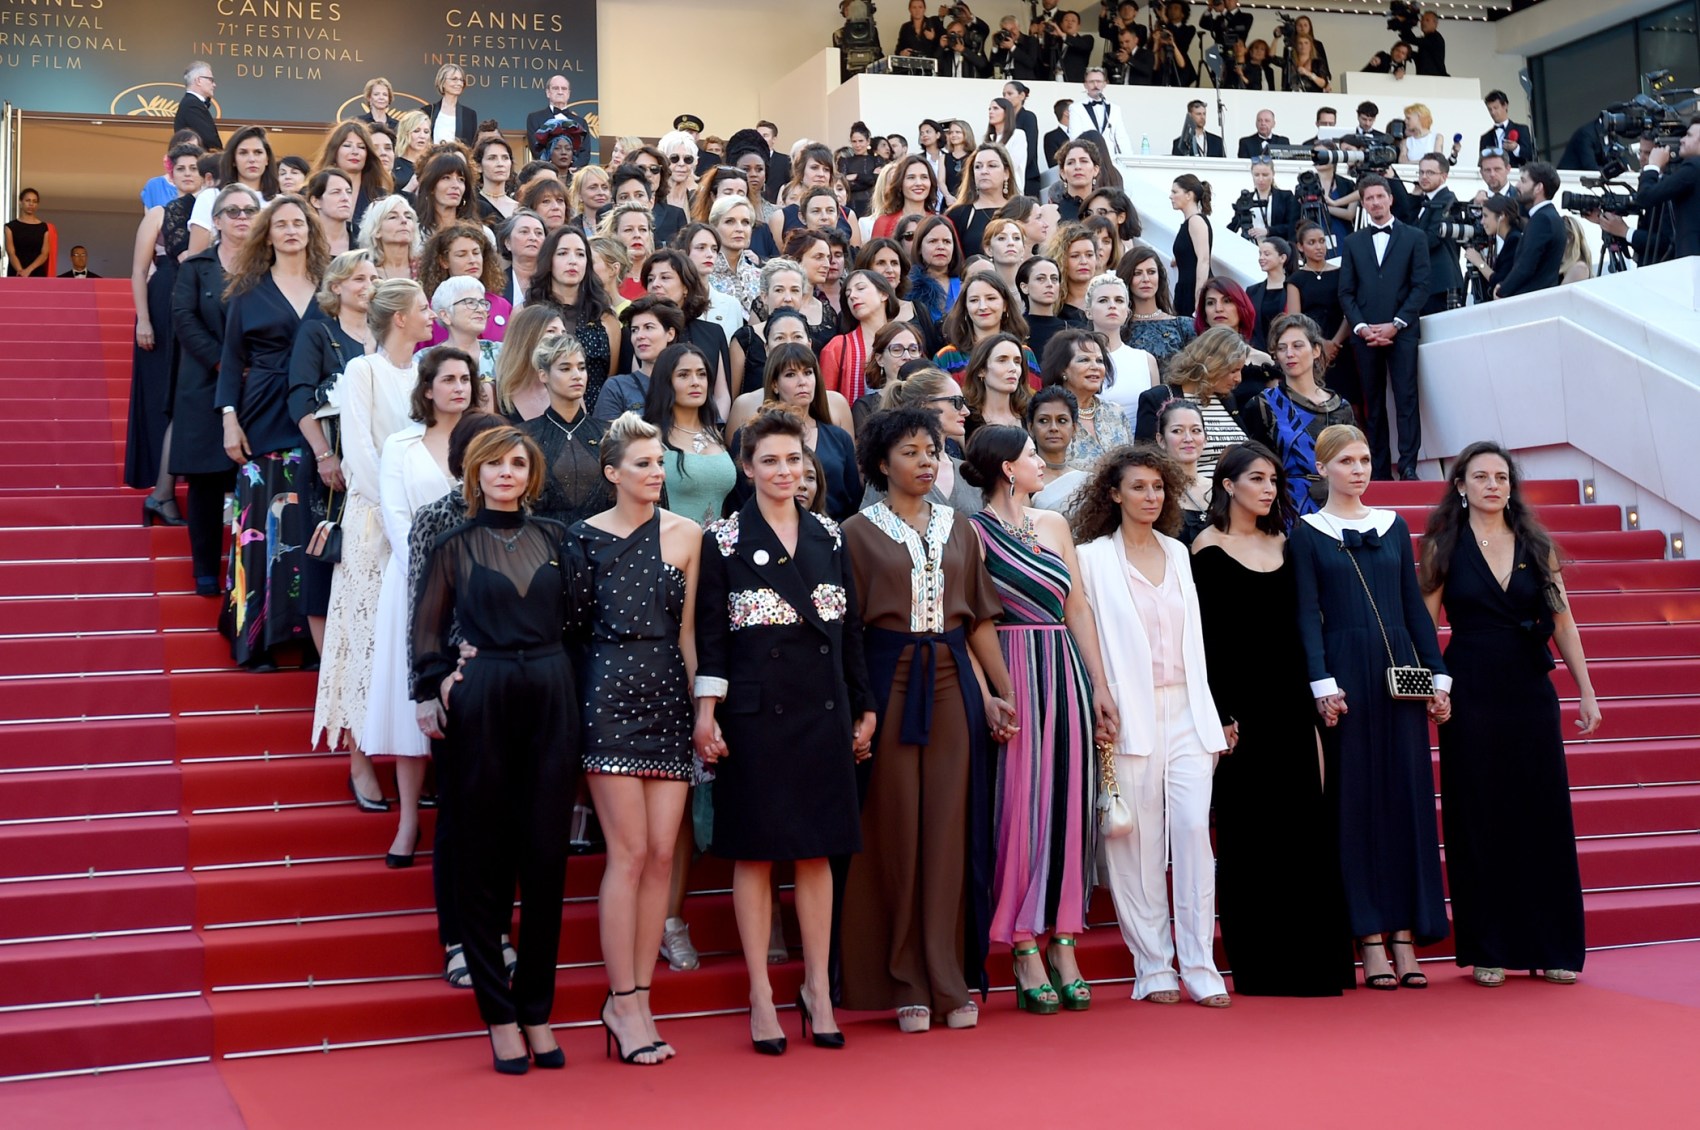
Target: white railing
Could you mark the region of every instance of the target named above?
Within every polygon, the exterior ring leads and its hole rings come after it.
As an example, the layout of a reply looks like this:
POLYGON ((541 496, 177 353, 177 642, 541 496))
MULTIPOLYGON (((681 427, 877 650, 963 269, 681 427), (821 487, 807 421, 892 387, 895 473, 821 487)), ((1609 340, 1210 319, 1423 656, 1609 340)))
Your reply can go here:
MULTIPOLYGON (((17 176, 19 141, 18 118, 20 113, 10 101, 0 102, 0 225, 15 219, 16 195, 19 190, 17 176)), ((2 243, 0 246, 0 276, 4 276, 10 268, 2 243)))

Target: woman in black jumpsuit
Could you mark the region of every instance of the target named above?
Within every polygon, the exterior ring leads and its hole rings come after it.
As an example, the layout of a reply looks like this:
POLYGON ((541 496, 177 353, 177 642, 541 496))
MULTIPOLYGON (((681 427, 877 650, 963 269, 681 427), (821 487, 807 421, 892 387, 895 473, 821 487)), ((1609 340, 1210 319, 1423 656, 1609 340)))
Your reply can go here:
POLYGON ((476 438, 464 458, 468 521, 438 538, 419 586, 413 624, 414 701, 442 700, 448 717, 438 770, 440 787, 452 793, 459 831, 453 874, 465 952, 481 1017, 489 1027, 496 1070, 506 1074, 524 1073, 533 1057, 539 1067, 563 1067, 564 1059, 548 1025, 553 998, 568 845, 568 820, 579 769, 579 722, 573 673, 562 639, 581 626, 585 603, 579 566, 563 547, 567 531, 559 523, 527 515, 521 505, 536 500, 545 470, 537 445, 516 428, 502 426, 476 438), (510 988, 499 940, 511 921, 516 881, 520 889, 520 958, 510 988), (457 674, 460 650, 450 644, 451 625, 478 651, 457 674))

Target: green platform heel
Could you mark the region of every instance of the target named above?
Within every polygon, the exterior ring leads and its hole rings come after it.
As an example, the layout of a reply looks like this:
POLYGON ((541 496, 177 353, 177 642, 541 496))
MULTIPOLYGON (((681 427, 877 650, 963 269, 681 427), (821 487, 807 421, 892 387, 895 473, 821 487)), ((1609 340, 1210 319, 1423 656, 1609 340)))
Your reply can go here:
MULTIPOLYGON (((1084 1011, 1090 1008, 1092 997, 1090 986, 1084 979, 1078 977, 1071 982, 1063 985, 1061 976, 1055 963, 1049 960, 1047 954, 1047 964, 1052 982, 1056 984, 1062 1008, 1072 1011, 1084 1011)), ((1072 947, 1076 946, 1076 940, 1071 937, 1055 937, 1050 944, 1072 947)))
POLYGON ((1013 966, 1018 1010, 1026 1011, 1041 1015, 1057 1014, 1060 1006, 1056 992, 1048 981, 1031 988, 1022 986, 1020 978, 1020 957, 1039 955, 1039 948, 1035 942, 1029 942, 1025 948, 1017 947, 1012 949, 1013 966))

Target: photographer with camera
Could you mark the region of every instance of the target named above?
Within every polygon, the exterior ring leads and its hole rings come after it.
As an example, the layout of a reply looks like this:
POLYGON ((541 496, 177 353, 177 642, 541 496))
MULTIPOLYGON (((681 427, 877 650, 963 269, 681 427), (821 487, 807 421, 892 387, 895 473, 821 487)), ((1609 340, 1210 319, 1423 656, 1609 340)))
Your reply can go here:
POLYGON ((1678 258, 1700 254, 1700 115, 1691 120, 1680 141, 1674 163, 1670 148, 1662 144, 1654 146, 1641 173, 1639 187, 1635 200, 1644 214, 1669 206, 1672 219, 1674 255, 1678 258))
POLYGON ((1403 80, 1409 68, 1411 50, 1409 45, 1402 42, 1395 44, 1387 51, 1378 51, 1361 69, 1367 73, 1389 74, 1397 80, 1403 80))
POLYGON ((1556 169, 1546 162, 1531 162, 1523 167, 1518 187, 1518 199, 1527 217, 1521 245, 1516 254, 1516 262, 1509 272, 1502 272, 1492 291, 1497 298, 1506 298, 1558 286, 1561 275, 1566 238, 1564 225, 1555 203, 1560 183, 1556 169))
POLYGON ((1253 23, 1253 14, 1242 9, 1238 0, 1207 0, 1209 13, 1201 18, 1199 27, 1212 35, 1227 54, 1234 44, 1248 42, 1250 30, 1253 23))
POLYGON ((1464 280, 1460 263, 1461 244, 1473 238, 1478 230, 1476 220, 1480 213, 1471 206, 1460 202, 1446 185, 1451 167, 1443 155, 1431 152, 1423 155, 1418 162, 1419 194, 1410 198, 1413 209, 1413 224, 1427 237, 1430 266, 1430 295, 1422 310, 1425 316, 1462 305, 1464 280))
MULTIPOLYGON (((1197 84, 1198 74, 1185 49, 1176 38, 1171 25, 1159 25, 1156 32, 1154 48, 1154 85, 1176 87, 1191 87, 1197 84)), ((1193 32, 1189 26, 1186 31, 1193 32)))
POLYGON ((1080 34, 1080 15, 1073 10, 1060 10, 1056 20, 1045 24, 1046 69, 1056 81, 1082 83, 1090 63, 1095 41, 1092 36, 1080 34))
POLYGON ((1135 27, 1118 29, 1118 37, 1113 49, 1106 52, 1102 62, 1108 82, 1112 85, 1152 85, 1155 62, 1154 54, 1143 44, 1135 27))
MULTIPOLYGON (((1562 206, 1599 227, 1606 238, 1603 248, 1606 261, 1614 264, 1614 269, 1626 269, 1621 259, 1631 253, 1637 266, 1649 266, 1668 261, 1674 254, 1673 231, 1674 212, 1669 201, 1648 209, 1641 209, 1634 194, 1603 190, 1599 196, 1565 192, 1561 198, 1562 206), (1638 213, 1638 224, 1633 230, 1628 227, 1623 216, 1638 213)), ((1644 170, 1650 167, 1650 158, 1657 145, 1654 135, 1644 134, 1638 140, 1639 167, 1644 170)), ((1595 180, 1583 177, 1584 186, 1606 189, 1616 187, 1611 178, 1595 180)))
POLYGON ((1515 196, 1492 196, 1481 207, 1480 233, 1471 239, 1464 253, 1471 269, 1467 286, 1478 301, 1492 300, 1494 279, 1507 277, 1514 270, 1525 222, 1515 196))
POLYGON ((1439 15, 1435 10, 1425 11, 1416 19, 1414 5, 1394 0, 1392 7, 1394 14, 1388 20, 1388 27, 1399 32, 1400 41, 1408 45, 1415 58, 1416 71, 1419 75, 1435 77, 1450 77, 1446 68, 1445 39, 1437 30, 1439 15), (1420 30, 1413 30, 1413 25, 1420 26, 1420 30))
POLYGON ((1106 51, 1114 50, 1119 42, 1120 32, 1124 29, 1131 29, 1142 45, 1147 35, 1146 27, 1139 22, 1139 5, 1131 0, 1123 0, 1117 4, 1106 3, 1102 5, 1099 24, 1099 37, 1107 41, 1106 51))
POLYGON ((1255 244, 1272 235, 1293 243, 1299 218, 1299 203, 1293 192, 1275 187, 1274 182, 1275 170, 1272 158, 1258 156, 1251 159, 1250 172, 1254 187, 1242 191, 1233 204, 1233 216, 1228 227, 1255 244))
MULTIPOLYGON (((972 25, 960 17, 953 17, 940 36, 937 57, 939 61, 938 73, 940 77, 967 78, 983 78, 991 75, 991 65, 979 49, 979 41, 971 30, 972 25)), ((966 5, 956 5, 957 10, 965 10, 966 5)))
POLYGON ((992 40, 992 49, 988 57, 993 73, 1007 80, 1017 80, 1026 82, 1047 80, 1041 69, 1042 59, 1042 46, 1036 38, 1020 33, 1018 20, 1012 16, 1004 16, 992 40))
POLYGON ((926 0, 910 0, 908 7, 909 19, 900 30, 897 41, 896 55, 931 57, 936 56, 937 42, 942 29, 938 20, 926 14, 926 0))

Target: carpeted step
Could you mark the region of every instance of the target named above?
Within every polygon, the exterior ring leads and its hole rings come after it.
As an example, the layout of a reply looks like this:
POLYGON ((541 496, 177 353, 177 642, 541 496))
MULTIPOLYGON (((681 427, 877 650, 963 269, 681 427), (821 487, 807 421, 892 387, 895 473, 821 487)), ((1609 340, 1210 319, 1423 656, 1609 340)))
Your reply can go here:
MULTIPOLYGON (((1637 784, 1693 783, 1700 780, 1700 739, 1645 739, 1607 742, 1572 738, 1565 746, 1567 772, 1572 789, 1637 784)), ((1433 753, 1435 789, 1440 790, 1439 755, 1437 748, 1433 753)))
POLYGON ((1590 892, 1584 895, 1587 943, 1591 947, 1643 944, 1648 942, 1700 938, 1700 885, 1684 887, 1621 891, 1590 892))
POLYGON ((214 758, 250 758, 271 755, 291 755, 310 752, 309 740, 312 720, 311 696, 302 707, 258 713, 213 714, 177 718, 178 752, 181 759, 214 758))
POLYGON ((1578 836, 1619 835, 1648 832, 1700 832, 1700 784, 1582 791, 1572 794, 1572 807, 1578 836))
POLYGON ((127 597, 29 598, 0 600, 0 636, 27 636, 75 634, 95 634, 113 632, 154 632, 165 626, 162 622, 163 602, 149 597, 127 597))
POLYGON ((110 674, 117 673, 164 673, 167 638, 156 633, 128 633, 101 637, 51 637, 0 639, 0 677, 110 674))
POLYGON ((197 997, 177 1000, 131 1002, 6 1013, 0 1015, 0 1078, 205 1058, 213 1053, 211 1010, 204 999, 197 997))
POLYGON ((1583 634, 1584 648, 1590 659, 1674 657, 1700 657, 1700 623, 1637 625, 1601 624, 1589 626, 1583 634))
POLYGON ((193 592, 193 572, 187 557, 162 560, 66 560, 47 562, 0 562, 0 595, 19 597, 146 595, 193 592))
POLYGON ((213 711, 223 713, 254 710, 295 710, 314 701, 317 673, 292 669, 266 673, 256 673, 237 670, 189 673, 169 677, 172 711, 179 714, 213 711))
MULTIPOLYGON (((174 673, 228 671, 233 666, 229 641, 210 628, 200 631, 174 632, 164 637, 164 652, 166 669, 174 673)), ((208 599, 209 608, 216 608, 218 603, 208 599)))
MULTIPOLYGON (((360 812, 351 802, 320 807, 195 815, 189 818, 189 860, 194 867, 241 863, 381 856, 390 846, 395 830, 394 817, 360 812)), ((429 843, 435 818, 434 811, 421 813, 424 842, 429 843)))
POLYGON ((194 879, 185 871, 162 874, 110 876, 0 884, 0 940, 86 936, 124 931, 147 931, 193 926, 196 892, 194 879))
MULTIPOLYGON (((1674 699, 1623 699, 1612 702, 1610 720, 1610 735, 1613 740, 1690 738, 1700 736, 1700 714, 1692 700, 1674 699)), ((1574 723, 1577 716, 1577 703, 1572 700, 1561 702, 1562 725, 1565 733, 1575 733, 1574 723)))
POLYGON ((1627 592, 1700 588, 1700 559, 1684 560, 1613 561, 1577 561, 1565 566, 1563 574, 1565 586, 1570 592, 1627 592))
MULTIPOLYGON (((1623 528, 1622 510, 1618 507, 1593 504, 1549 504, 1538 507, 1538 517, 1553 532, 1583 531, 1617 531, 1623 528)), ((1399 505, 1390 507, 1404 518, 1408 526, 1414 533, 1421 534, 1426 527, 1432 507, 1399 505)))
POLYGON ((0 826, 0 879, 62 877, 185 867, 188 861, 189 832, 183 819, 175 815, 77 822, 0 826))
MULTIPOLYGON (((26 496, 11 496, 0 494, 0 527, 70 527, 139 523, 142 502, 147 492, 116 489, 102 492, 64 492, 62 496, 47 492, 40 492, 26 496)), ((87 433, 81 438, 96 438, 104 432, 87 424, 43 424, 38 422, 28 426, 31 434, 70 435, 78 432, 87 433)), ((109 429, 110 425, 103 424, 100 429, 109 429)))
POLYGON ((93 1001, 106 998, 125 998, 199 991, 203 985, 201 940, 191 931, 169 933, 22 943, 0 947, 0 1010, 10 1007, 93 1001))
MULTIPOLYGON (((95 525, 0 528, 0 561, 67 560, 103 558, 146 559, 156 557, 182 557, 188 554, 188 541, 184 529, 160 526, 142 527, 133 512, 128 522, 111 525, 95 525)), ((143 494, 138 493, 133 509, 139 511, 143 494)))
POLYGON ((0 681, 0 721, 45 721, 160 714, 168 711, 170 706, 169 678, 163 675, 98 675, 86 677, 64 676, 0 681))
MULTIPOLYGON (((1662 532, 1653 530, 1610 532, 1580 531, 1557 533, 1555 537, 1562 560, 1569 562, 1648 560, 1664 560, 1666 556, 1666 539, 1662 532)), ((1422 535, 1414 533, 1412 538, 1413 554, 1420 561, 1422 535)))
POLYGON ((28 770, 45 768, 119 765, 145 761, 171 761, 175 755, 174 726, 168 717, 143 719, 89 720, 73 723, 29 724, 0 727, 0 770, 28 770))
MULTIPOLYGON (((347 791, 349 764, 347 754, 326 752, 311 756, 289 757, 262 762, 226 761, 186 764, 179 768, 185 812, 199 813, 215 809, 261 806, 353 802, 347 791)), ((395 796, 394 778, 382 768, 378 769, 387 795, 395 796)))
POLYGON ((182 779, 176 765, 128 766, 93 769, 63 769, 47 772, 8 774, 0 785, 0 821, 37 820, 63 820, 129 814, 179 813, 182 796, 182 779))
POLYGON ((99 464, 111 468, 115 459, 122 460, 122 448, 116 449, 110 441, 91 439, 57 442, 25 438, 18 438, 0 446, 0 467, 42 466, 56 463, 99 464))
POLYGON ((0 465, 0 489, 42 491, 83 487, 119 486, 122 482, 122 471, 108 460, 96 463, 77 463, 67 462, 47 464, 38 463, 27 465, 0 465))
POLYGON ((1665 836, 1630 836, 1587 840, 1577 843, 1583 887, 1589 890, 1643 887, 1694 883, 1700 879, 1700 833, 1665 836))
POLYGON ((1630 593, 1578 593, 1571 597, 1570 606, 1575 619, 1585 629, 1591 625, 1614 624, 1657 624, 1700 621, 1700 590, 1630 593))
MULTIPOLYGON (((1438 480, 1400 482, 1378 481, 1370 483, 1363 497, 1364 503, 1376 507, 1432 507, 1438 503, 1447 484, 1438 480)), ((1521 483, 1523 499, 1531 505, 1563 504, 1577 504, 1581 502, 1581 487, 1576 480, 1529 479, 1521 483)))
MULTIPOLYGON (((1651 660, 1598 660, 1589 662, 1588 671, 1597 696, 1602 699, 1631 697, 1694 696, 1700 693, 1700 659, 1684 658, 1662 658, 1651 660)), ((1576 685, 1567 667, 1561 663, 1552 673, 1554 685, 1561 698, 1575 698, 1579 694, 1576 685)), ((1690 705, 1700 718, 1700 698, 1694 698, 1690 705)))

